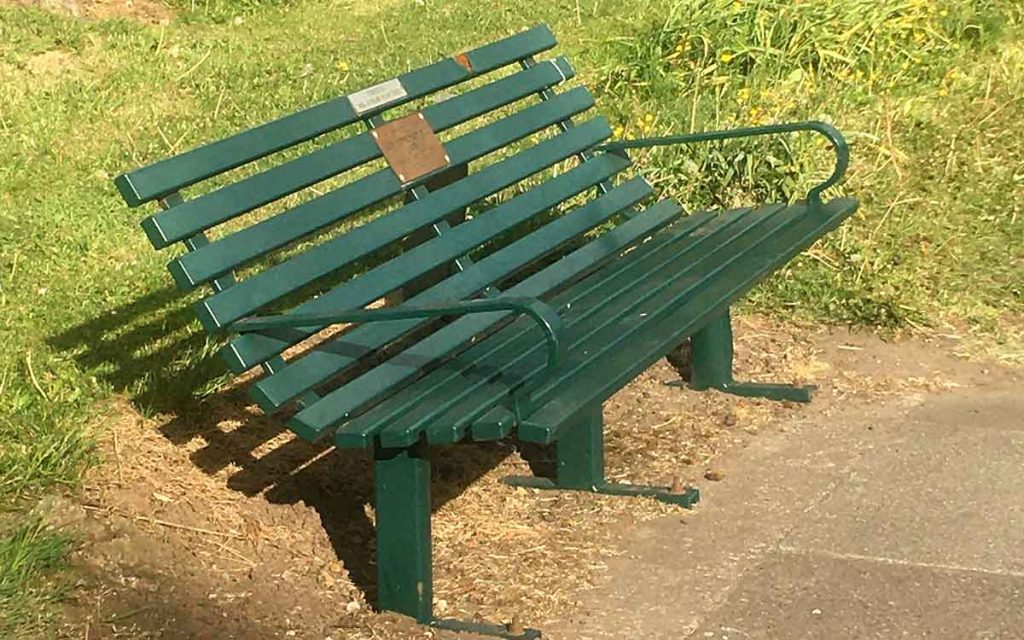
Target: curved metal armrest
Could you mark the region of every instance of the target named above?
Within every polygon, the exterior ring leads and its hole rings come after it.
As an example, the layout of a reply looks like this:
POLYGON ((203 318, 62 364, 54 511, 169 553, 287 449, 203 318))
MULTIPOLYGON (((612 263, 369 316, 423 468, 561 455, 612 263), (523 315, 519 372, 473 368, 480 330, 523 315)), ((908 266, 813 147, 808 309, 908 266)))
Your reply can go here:
POLYGON ((368 322, 462 315, 499 311, 513 311, 530 317, 544 331, 549 353, 547 368, 548 374, 563 363, 565 357, 566 347, 561 338, 563 321, 551 307, 537 298, 527 297, 498 297, 460 301, 453 300, 417 305, 403 305, 371 309, 357 309, 321 314, 295 314, 245 318, 234 323, 226 329, 240 333, 251 333, 275 328, 290 327, 320 328, 339 323, 364 323, 368 322))
POLYGON ((736 129, 618 141, 599 146, 598 149, 613 153, 633 148, 643 148, 750 137, 804 131, 811 131, 819 133, 829 139, 836 154, 836 164, 832 175, 826 180, 810 190, 807 197, 808 202, 811 206, 818 207, 823 206, 821 194, 828 188, 838 183, 845 173, 849 163, 849 147, 841 132, 830 124, 819 121, 769 125, 736 129))

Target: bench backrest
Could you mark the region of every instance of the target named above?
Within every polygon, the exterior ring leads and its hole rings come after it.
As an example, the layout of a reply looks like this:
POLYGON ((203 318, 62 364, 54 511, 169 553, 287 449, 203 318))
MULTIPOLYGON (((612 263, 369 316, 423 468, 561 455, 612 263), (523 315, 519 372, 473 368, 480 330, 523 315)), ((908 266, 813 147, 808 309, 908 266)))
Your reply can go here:
MULTIPOLYGON (((545 25, 410 72, 350 96, 340 97, 121 176, 114 181, 129 206, 157 200, 164 209, 141 222, 156 249, 183 242, 189 251, 171 260, 168 268, 182 290, 212 284, 212 291, 195 305, 197 313, 207 331, 222 330, 241 318, 270 311, 321 313, 362 307, 457 259, 463 271, 426 291, 424 297, 467 299, 524 271, 556 250, 650 195, 650 187, 639 178, 612 189, 609 180, 629 164, 626 158, 610 154, 588 156, 587 151, 610 136, 608 124, 601 116, 576 124, 570 119, 593 107, 593 96, 582 86, 557 94, 550 89, 575 75, 564 57, 537 62, 533 56, 557 44, 545 25), (404 183, 389 166, 373 169, 382 152, 371 131, 413 101, 428 103, 419 112, 441 139, 451 167, 482 160, 467 177, 433 191, 423 188, 435 173, 404 183), (529 234, 536 239, 479 267, 465 257, 494 254, 511 232, 548 222, 542 214, 597 187, 605 193, 602 215, 529 234), (446 230, 444 218, 557 166, 558 174, 461 225, 446 230), (284 160, 222 185, 228 172, 310 141, 350 125, 362 128, 345 137, 334 136, 320 146, 300 147, 284 160), (438 237, 410 249, 402 239, 433 224, 438 237), (472 78, 517 65, 489 83, 458 88, 472 78), (187 200, 182 190, 214 178, 217 186, 187 200), (432 102, 421 100, 453 87, 454 94, 432 102), (351 178, 340 186, 320 184, 335 178, 351 178), (375 217, 375 212, 390 203, 398 205, 375 217), (509 151, 500 160, 490 157, 502 149, 509 151), (376 267, 360 272, 360 260, 376 267), (457 136, 441 134, 457 127, 457 136), (562 162, 578 158, 573 168, 562 162)), ((270 373, 284 365, 279 354, 315 333, 301 329, 270 335, 244 335, 233 338, 223 352, 233 370, 242 371, 262 363, 270 373)), ((370 343, 368 352, 385 344, 370 343)))

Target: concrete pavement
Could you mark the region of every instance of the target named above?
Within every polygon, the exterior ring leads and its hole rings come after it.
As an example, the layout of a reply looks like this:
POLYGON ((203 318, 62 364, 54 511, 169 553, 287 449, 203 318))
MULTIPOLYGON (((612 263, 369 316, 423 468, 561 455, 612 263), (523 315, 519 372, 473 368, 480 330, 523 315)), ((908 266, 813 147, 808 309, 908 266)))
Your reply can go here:
POLYGON ((766 639, 922 638, 965 639, 1024 638, 1024 397, 1012 386, 995 389, 938 393, 849 408, 837 403, 833 415, 809 417, 805 423, 757 438, 751 446, 725 455, 726 481, 706 486, 700 514, 637 525, 622 533, 627 555, 610 561, 610 582, 581 595, 588 615, 545 630, 552 638, 713 638, 717 640, 766 639))

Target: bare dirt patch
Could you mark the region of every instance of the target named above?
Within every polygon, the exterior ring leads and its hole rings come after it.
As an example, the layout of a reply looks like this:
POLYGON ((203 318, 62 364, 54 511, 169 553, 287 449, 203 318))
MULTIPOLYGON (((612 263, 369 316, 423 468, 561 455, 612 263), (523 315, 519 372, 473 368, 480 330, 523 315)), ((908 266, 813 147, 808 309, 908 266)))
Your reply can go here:
POLYGON ((77 18, 96 19, 125 18, 137 20, 149 24, 160 24, 169 22, 174 16, 173 10, 163 3, 155 0, 0 0, 0 3, 5 2, 23 6, 35 6, 48 10, 66 14, 77 18))
MULTIPOLYGON (((108 408, 109 418, 98 425, 105 461, 90 477, 84 495, 53 511, 82 534, 83 544, 77 553, 78 579, 68 610, 67 637, 239 638, 260 637, 339 638, 422 638, 428 631, 396 616, 374 613, 375 579, 371 463, 363 452, 329 451, 297 440, 282 428, 283 419, 263 416, 237 387, 173 414, 145 418, 126 400, 108 408)), ((723 449, 746 445, 764 429, 781 429, 798 417, 826 417, 836 402, 858 403, 977 383, 1002 373, 954 358, 949 343, 884 342, 869 334, 799 330, 748 317, 737 328, 738 374, 745 379, 823 383, 816 402, 809 406, 737 398, 717 393, 694 393, 671 385, 679 376, 661 361, 605 404, 608 475, 613 480, 667 484, 675 477, 700 485, 723 449)), ((589 614, 579 606, 579 591, 608 579, 606 561, 629 551, 617 535, 634 522, 671 515, 684 520, 701 516, 653 502, 575 493, 543 493, 501 485, 500 477, 530 470, 512 444, 461 445, 436 450, 433 464, 435 611, 442 616, 508 622, 514 615, 533 627, 589 614)))
POLYGON ((53 50, 35 55, 27 60, 27 69, 31 75, 41 77, 51 77, 58 76, 68 70, 75 66, 75 55, 69 52, 58 50, 53 50))

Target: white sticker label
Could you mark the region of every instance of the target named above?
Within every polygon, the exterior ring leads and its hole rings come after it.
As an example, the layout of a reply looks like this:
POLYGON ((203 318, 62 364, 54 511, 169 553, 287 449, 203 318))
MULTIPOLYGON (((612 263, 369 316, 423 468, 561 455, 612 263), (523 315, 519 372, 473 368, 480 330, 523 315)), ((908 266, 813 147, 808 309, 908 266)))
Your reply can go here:
POLYGON ((350 102, 355 112, 360 114, 408 96, 405 89, 399 80, 395 78, 349 95, 350 102))

